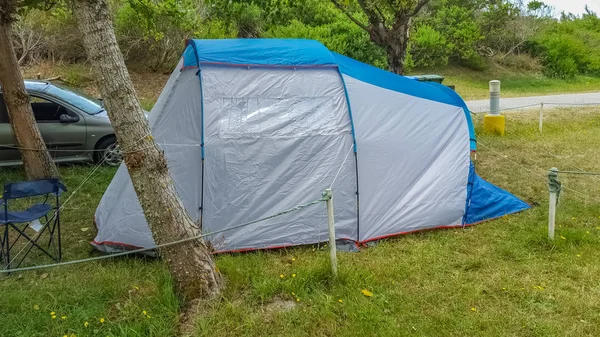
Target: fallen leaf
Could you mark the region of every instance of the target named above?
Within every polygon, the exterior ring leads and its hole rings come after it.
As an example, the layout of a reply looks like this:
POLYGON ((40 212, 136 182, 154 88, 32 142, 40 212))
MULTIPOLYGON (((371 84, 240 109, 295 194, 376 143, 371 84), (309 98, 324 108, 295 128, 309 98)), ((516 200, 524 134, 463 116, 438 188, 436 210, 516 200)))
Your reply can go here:
POLYGON ((364 296, 371 297, 373 296, 373 293, 370 291, 366 289, 362 289, 364 290, 361 290, 361 292, 364 296))

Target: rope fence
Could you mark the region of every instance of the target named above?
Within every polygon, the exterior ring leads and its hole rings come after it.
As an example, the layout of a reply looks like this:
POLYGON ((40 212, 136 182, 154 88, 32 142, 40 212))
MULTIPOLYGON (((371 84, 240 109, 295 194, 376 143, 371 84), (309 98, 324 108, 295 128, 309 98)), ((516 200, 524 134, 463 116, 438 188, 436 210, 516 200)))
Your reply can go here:
MULTIPOLYGON (((498 110, 498 112, 503 112, 507 111, 520 110, 537 107, 550 106, 550 105, 555 106, 563 107, 578 106, 600 106, 600 102, 594 103, 557 103, 559 102, 551 103, 541 102, 539 103, 531 104, 513 107, 503 108, 498 110)), ((470 109, 470 113, 474 115, 487 114, 491 112, 490 110, 484 111, 471 111, 470 109)))
POLYGON ((549 201, 548 224, 548 238, 554 241, 555 232, 555 228, 557 207, 559 199, 562 189, 570 189, 563 185, 559 178, 559 174, 590 176, 591 177, 600 176, 600 173, 596 172, 574 171, 562 171, 555 167, 549 169, 547 179, 548 179, 549 201))
MULTIPOLYGON (((539 132, 543 134, 544 112, 544 106, 570 107, 583 106, 600 106, 600 102, 596 103, 557 103, 559 102, 549 103, 541 102, 539 103, 533 104, 514 107, 500 109, 494 112, 499 115, 500 112, 510 111, 514 111, 526 109, 531 109, 535 107, 539 107, 539 132)), ((491 111, 478 112, 470 111, 470 113, 474 116, 491 113, 491 111)), ((494 122, 493 125, 497 125, 494 122)))

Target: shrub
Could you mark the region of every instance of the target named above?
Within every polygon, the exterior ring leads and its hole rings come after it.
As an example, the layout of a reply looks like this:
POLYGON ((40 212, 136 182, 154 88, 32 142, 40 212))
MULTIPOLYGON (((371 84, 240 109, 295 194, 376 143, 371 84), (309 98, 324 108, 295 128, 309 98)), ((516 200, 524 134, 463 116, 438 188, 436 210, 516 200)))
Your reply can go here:
POLYGON ((413 35, 410 42, 410 55, 415 67, 424 68, 428 68, 438 66, 446 66, 451 52, 450 48, 444 36, 429 25, 420 26, 413 35))
POLYGON ((590 64, 589 51, 585 46, 584 42, 571 35, 555 33, 544 37, 539 41, 539 49, 541 58, 545 68, 546 75, 551 77, 566 78, 573 77, 581 73, 586 73, 590 64))

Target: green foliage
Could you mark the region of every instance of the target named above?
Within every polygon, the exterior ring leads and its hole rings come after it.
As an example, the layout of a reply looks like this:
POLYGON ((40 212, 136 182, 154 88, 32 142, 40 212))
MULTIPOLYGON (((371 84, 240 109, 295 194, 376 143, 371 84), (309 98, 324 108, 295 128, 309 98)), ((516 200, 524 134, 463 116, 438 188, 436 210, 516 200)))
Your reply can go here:
POLYGON ((437 7, 417 23, 415 37, 420 40, 412 42, 412 57, 416 65, 443 65, 449 58, 460 64, 467 65, 476 69, 482 69, 484 64, 477 50, 477 44, 484 38, 476 20, 474 7, 475 3, 469 2, 465 5, 465 1, 449 0, 443 0, 435 4, 437 7))
POLYGON ((190 0, 177 1, 173 0, 156 1, 152 0, 125 0, 118 8, 115 17, 115 24, 116 32, 125 55, 130 59, 137 56, 139 60, 146 58, 152 70, 157 70, 167 63, 173 63, 179 56, 184 40, 194 35, 195 30, 200 21, 195 3, 190 0))
POLYGON ((449 56, 451 55, 451 50, 445 36, 430 25, 424 25, 419 27, 413 35, 411 41, 411 45, 410 52, 411 60, 415 67, 424 68, 439 66, 444 66, 448 65, 449 56))
POLYGON ((545 73, 549 76, 563 78, 570 78, 579 74, 584 74, 600 76, 600 21, 596 14, 592 13, 579 18, 555 22, 546 29, 538 34, 529 47, 535 55, 540 57, 545 68, 545 73))
MULTIPOLYGON (((388 59, 384 48, 372 42, 372 36, 347 18, 347 13, 366 26, 373 23, 368 17, 380 17, 387 28, 391 27, 395 19, 393 13, 410 11, 416 6, 417 0, 365 0, 366 10, 360 7, 357 0, 339 0, 346 13, 336 7, 331 0, 208 0, 201 2, 193 0, 109 0, 114 16, 117 39, 129 65, 157 71, 171 68, 180 56, 186 39, 193 38, 269 37, 280 38, 306 38, 319 40, 332 50, 384 69, 388 68, 388 59)), ((580 74, 600 76, 600 18, 591 11, 580 17, 566 15, 559 21, 549 16, 552 8, 540 1, 523 2, 506 0, 430 0, 413 20, 408 51, 405 62, 407 68, 427 68, 459 65, 480 71, 495 62, 517 69, 530 69, 538 72, 539 66, 526 55, 537 57, 546 75, 559 78, 568 78, 580 74)), ((23 64, 32 64, 45 59, 55 62, 75 63, 85 61, 85 55, 78 30, 66 0, 42 1, 33 0, 32 6, 20 7, 18 14, 20 20, 14 25, 16 50, 23 64)))

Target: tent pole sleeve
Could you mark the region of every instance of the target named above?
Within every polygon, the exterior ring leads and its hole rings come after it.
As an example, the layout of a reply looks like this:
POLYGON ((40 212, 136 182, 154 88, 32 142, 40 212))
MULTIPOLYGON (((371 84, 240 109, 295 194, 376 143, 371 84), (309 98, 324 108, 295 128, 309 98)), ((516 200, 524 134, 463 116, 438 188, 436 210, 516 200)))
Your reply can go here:
POLYGON ((201 118, 201 179, 200 214, 200 225, 201 231, 203 228, 203 222, 204 200, 204 184, 205 176, 204 172, 205 164, 204 160, 205 158, 205 140, 204 105, 204 98, 202 78, 201 69, 198 52, 195 44, 192 40, 191 44, 195 52, 198 69, 197 75, 199 80, 201 99, 200 103, 201 105, 201 112, 200 110, 201 118))
POLYGON ((339 67, 336 67, 341 80, 346 100, 351 127, 352 133, 353 144, 354 152, 355 166, 356 188, 357 188, 356 192, 357 226, 357 236, 356 241, 360 243, 360 211, 359 180, 359 175, 357 153, 357 145, 353 118, 351 106, 346 84, 342 73, 339 67))

